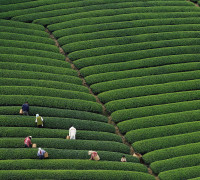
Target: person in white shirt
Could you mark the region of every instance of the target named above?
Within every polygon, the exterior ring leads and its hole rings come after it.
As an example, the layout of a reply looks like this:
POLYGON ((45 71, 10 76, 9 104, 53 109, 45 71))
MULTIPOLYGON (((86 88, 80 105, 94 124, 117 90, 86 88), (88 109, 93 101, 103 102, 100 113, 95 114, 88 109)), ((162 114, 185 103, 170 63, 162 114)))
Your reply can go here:
POLYGON ((76 128, 74 128, 73 126, 69 129, 69 133, 70 139, 74 139, 72 140, 76 139, 76 128))
POLYGON ((44 155, 46 152, 46 151, 40 148, 38 148, 38 151, 37 155, 40 159, 44 159, 44 155))

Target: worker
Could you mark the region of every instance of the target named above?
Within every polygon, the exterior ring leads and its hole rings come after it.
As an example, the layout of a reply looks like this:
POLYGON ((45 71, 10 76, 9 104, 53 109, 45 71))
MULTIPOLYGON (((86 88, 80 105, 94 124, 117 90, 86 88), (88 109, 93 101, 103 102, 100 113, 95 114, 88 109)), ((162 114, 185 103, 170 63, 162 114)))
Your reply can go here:
POLYGON ((38 128, 42 128, 43 126, 43 119, 40 115, 39 117, 39 114, 36 114, 36 118, 35 121, 37 124, 37 125, 38 128))
POLYGON ((46 152, 46 151, 40 148, 38 148, 38 151, 37 155, 40 159, 44 159, 44 155, 46 152))
POLYGON ((74 128, 73 126, 69 129, 69 133, 70 139, 74 139, 72 140, 76 139, 76 128, 74 128))
POLYGON ((125 155, 123 155, 121 159, 121 162, 127 162, 125 155))
POLYGON ((96 160, 96 161, 100 160, 100 158, 97 152, 95 151, 91 151, 93 150, 89 151, 88 150, 88 155, 92 155, 91 156, 89 160, 96 160))
POLYGON ((23 115, 29 115, 29 106, 28 102, 26 102, 22 105, 22 109, 23 115))
POLYGON ((26 137, 24 141, 25 147, 26 148, 31 148, 32 146, 32 141, 31 143, 32 136, 27 136, 29 137, 26 137))

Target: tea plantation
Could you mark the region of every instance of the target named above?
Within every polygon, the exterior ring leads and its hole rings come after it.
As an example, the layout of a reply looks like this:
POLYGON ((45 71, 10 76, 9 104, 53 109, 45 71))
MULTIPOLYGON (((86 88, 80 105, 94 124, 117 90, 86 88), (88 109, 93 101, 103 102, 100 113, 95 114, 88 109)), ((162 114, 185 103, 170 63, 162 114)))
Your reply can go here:
POLYGON ((200 179, 200 174, 200 30, 200 1, 171 0, 30 0, 0 0, 0 134, 0 179, 66 179, 129 180, 173 180, 200 179), (24 138, 28 136, 32 136, 32 142, 49 153, 49 157, 42 161, 37 156, 38 148, 24 148, 24 138), (30 107, 29 116, 18 114, 24 102, 29 102, 30 107), (66 140, 71 125, 77 129, 76 140, 66 140), (35 121, 35 114, 40 114, 44 120, 44 128, 37 128, 35 121), (100 161, 89 160, 88 150, 97 151, 100 157, 100 161), (124 154, 128 162, 119 162, 124 154))

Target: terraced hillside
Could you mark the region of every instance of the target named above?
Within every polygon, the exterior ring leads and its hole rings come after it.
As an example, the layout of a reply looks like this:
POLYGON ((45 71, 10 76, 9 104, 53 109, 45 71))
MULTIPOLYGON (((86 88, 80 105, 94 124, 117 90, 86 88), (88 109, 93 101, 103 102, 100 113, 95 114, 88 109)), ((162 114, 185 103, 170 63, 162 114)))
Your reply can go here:
POLYGON ((199 111, 200 103, 200 53, 200 31, 200 9, 197 4, 183 0, 168 0, 164 1, 154 0, 143 1, 139 0, 0 0, 0 15, 0 53, 0 79, 1 85, 0 92, 0 142, 0 179, 136 179, 158 179, 162 180, 195 179, 200 178, 200 132, 199 111), (32 142, 45 149, 49 154, 49 158, 42 161, 37 158, 37 149, 24 149, 23 139, 29 135, 33 136, 32 142), (27 101, 30 105, 30 116, 18 115, 22 104, 27 101), (89 161, 88 150, 97 150, 101 159, 99 162, 89 161), (77 130, 77 137, 75 141, 65 139, 72 124, 77 130), (43 129, 36 128, 34 116, 39 113, 45 120, 43 129), (121 156, 125 154, 128 162, 124 163, 120 162, 121 156), (134 151, 140 155, 140 160, 132 155, 134 151))

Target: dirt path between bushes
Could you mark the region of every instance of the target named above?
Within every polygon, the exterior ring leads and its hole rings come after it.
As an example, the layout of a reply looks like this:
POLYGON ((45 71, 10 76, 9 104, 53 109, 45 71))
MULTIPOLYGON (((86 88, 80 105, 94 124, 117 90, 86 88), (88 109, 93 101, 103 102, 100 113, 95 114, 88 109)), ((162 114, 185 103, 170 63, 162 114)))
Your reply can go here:
POLYGON ((107 117, 108 119, 108 123, 113 125, 115 128, 115 133, 121 137, 122 138, 122 142, 128 146, 129 146, 130 150, 130 154, 134 156, 140 160, 140 164, 141 163, 148 168, 148 173, 154 176, 156 180, 159 180, 158 176, 157 176, 154 174, 149 166, 145 164, 142 158, 142 155, 138 153, 135 152, 131 144, 128 143, 125 138, 120 132, 119 129, 116 124, 112 119, 111 115, 107 112, 105 107, 104 105, 99 99, 93 92, 89 86, 87 84, 84 78, 81 74, 79 70, 68 57, 67 55, 59 44, 57 40, 51 32, 46 28, 45 31, 49 34, 50 38, 54 40, 55 44, 59 49, 59 52, 66 57, 65 60, 69 63, 71 64, 71 68, 77 71, 78 75, 78 77, 82 80, 82 84, 86 87, 88 88, 90 94, 92 94, 95 98, 97 103, 101 104, 103 109, 103 115, 107 117))

